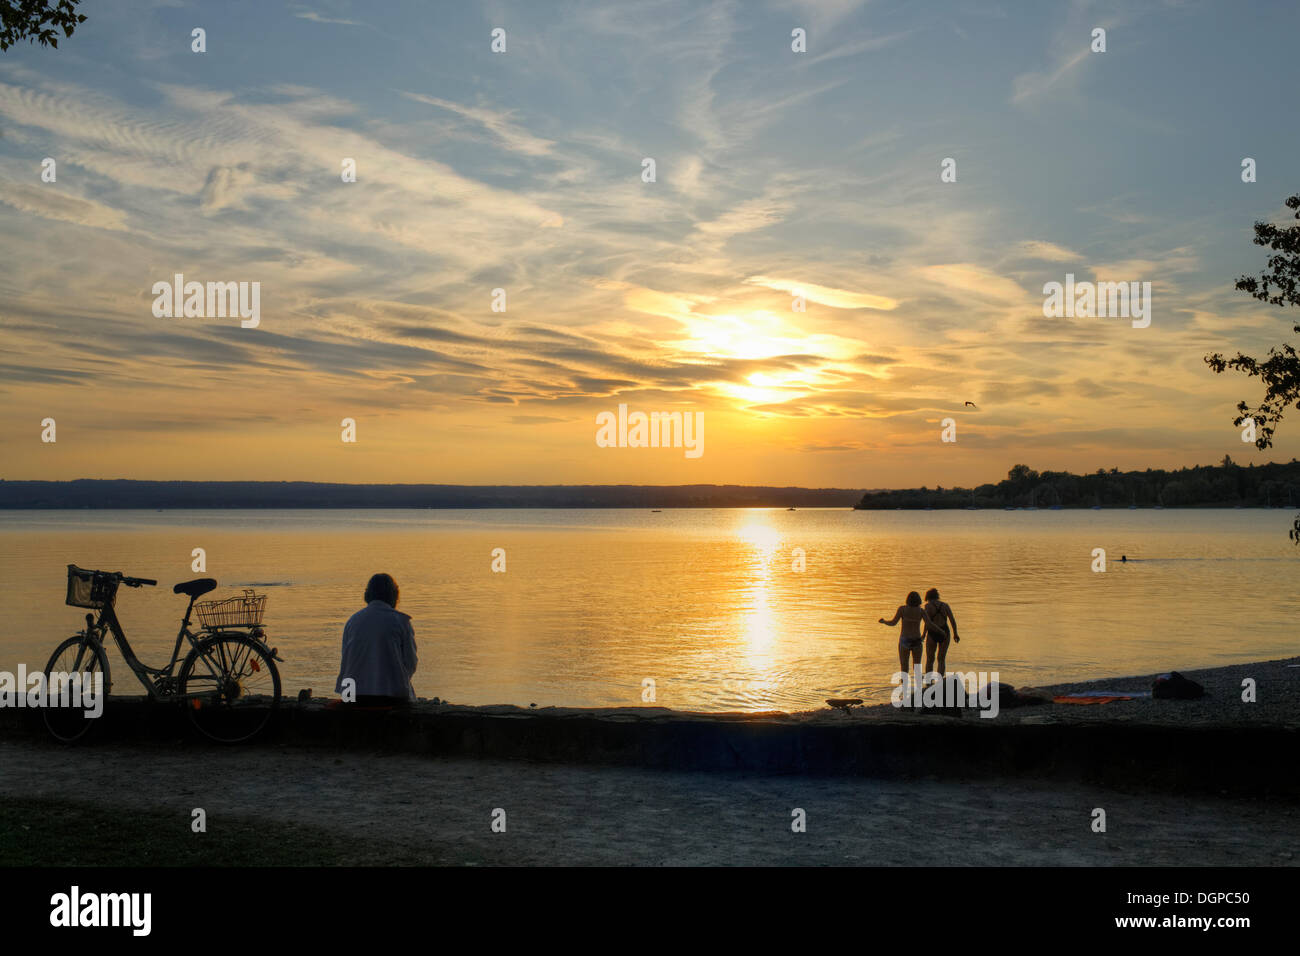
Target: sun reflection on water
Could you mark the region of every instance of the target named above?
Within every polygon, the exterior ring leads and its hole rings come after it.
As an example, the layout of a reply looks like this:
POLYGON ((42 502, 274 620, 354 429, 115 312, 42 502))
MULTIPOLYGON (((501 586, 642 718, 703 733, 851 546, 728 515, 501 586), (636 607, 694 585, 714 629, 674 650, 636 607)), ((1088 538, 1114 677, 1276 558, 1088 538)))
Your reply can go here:
POLYGON ((772 650, 779 637, 779 614, 774 605, 774 577, 775 559, 782 543, 782 535, 771 523, 769 511, 755 511, 746 515, 736 533, 738 538, 747 548, 750 558, 748 566, 738 570, 739 610, 737 634, 741 639, 741 659, 736 663, 751 675, 749 690, 753 691, 771 683, 773 661, 772 650))

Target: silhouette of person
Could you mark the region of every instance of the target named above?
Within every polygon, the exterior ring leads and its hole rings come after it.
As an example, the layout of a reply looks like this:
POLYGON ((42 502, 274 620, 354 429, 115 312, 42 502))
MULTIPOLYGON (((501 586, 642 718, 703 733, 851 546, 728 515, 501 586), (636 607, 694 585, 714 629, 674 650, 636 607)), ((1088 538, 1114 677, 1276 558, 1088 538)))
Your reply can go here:
POLYGON ((370 578, 364 596, 366 606, 351 616, 343 630, 340 673, 336 683, 336 692, 345 693, 344 681, 350 678, 354 683, 355 702, 360 705, 378 706, 402 704, 416 698, 410 679, 416 670, 418 658, 410 616, 396 610, 399 599, 399 587, 390 575, 378 572, 370 578))
POLYGON ((899 646, 900 673, 909 674, 909 656, 913 664, 920 665, 923 642, 921 630, 922 624, 932 626, 930 616, 923 606, 920 594, 913 590, 907 596, 905 604, 899 606, 892 620, 879 619, 879 623, 892 627, 902 621, 899 646))
POLYGON ((925 630, 925 645, 926 655, 925 674, 933 673, 937 653, 937 667, 940 678, 946 675, 946 655, 951 641, 960 642, 955 618, 949 605, 941 600, 937 588, 930 588, 925 595, 926 602, 924 607, 930 619, 925 630), (951 631, 947 626, 951 622, 951 631))

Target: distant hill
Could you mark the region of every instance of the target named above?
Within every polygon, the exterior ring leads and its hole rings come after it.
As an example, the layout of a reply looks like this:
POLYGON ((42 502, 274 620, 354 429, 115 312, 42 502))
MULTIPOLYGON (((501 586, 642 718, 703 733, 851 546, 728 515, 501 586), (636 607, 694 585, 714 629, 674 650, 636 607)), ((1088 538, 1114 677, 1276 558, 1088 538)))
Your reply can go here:
POLYGON ((1300 506, 1300 463, 1293 459, 1291 463, 1239 466, 1227 458, 1218 466, 1196 466, 1175 471, 1155 470, 1119 472, 1117 468, 1079 476, 1068 472, 1038 472, 1023 465, 1014 466, 1003 481, 971 488, 927 488, 866 492, 855 506, 858 510, 935 508, 940 509, 1028 507, 1050 508, 1115 507, 1215 507, 1300 506))
POLYGON ((537 508, 836 507, 851 508, 864 492, 860 489, 819 489, 725 485, 652 486, 622 485, 487 486, 419 484, 340 484, 305 482, 142 481, 138 480, 0 481, 0 509, 79 509, 338 508, 537 508))

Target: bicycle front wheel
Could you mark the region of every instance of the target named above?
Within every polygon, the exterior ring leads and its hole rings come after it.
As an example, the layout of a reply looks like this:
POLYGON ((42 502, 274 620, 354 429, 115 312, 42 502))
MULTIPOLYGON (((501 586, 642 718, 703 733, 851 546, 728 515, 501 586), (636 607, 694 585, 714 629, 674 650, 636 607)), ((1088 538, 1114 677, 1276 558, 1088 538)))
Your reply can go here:
MULTIPOLYGON (((94 688, 96 674, 102 679, 101 693, 106 700, 110 687, 110 676, 107 658, 101 644, 82 635, 76 635, 62 642, 53 653, 44 671, 47 689, 56 686, 51 676, 56 674, 59 681, 66 679, 63 675, 77 675, 83 689, 94 688)), ((53 706, 49 701, 43 711, 43 718, 47 729, 54 738, 64 743, 73 743, 84 738, 95 722, 95 717, 89 716, 85 707, 53 706)))
POLYGON ((278 709, 281 689, 279 674, 269 650, 263 643, 242 634, 225 633, 211 636, 199 642, 184 661, 178 679, 179 690, 194 727, 206 736, 222 743, 237 743, 251 739, 266 727, 278 709))

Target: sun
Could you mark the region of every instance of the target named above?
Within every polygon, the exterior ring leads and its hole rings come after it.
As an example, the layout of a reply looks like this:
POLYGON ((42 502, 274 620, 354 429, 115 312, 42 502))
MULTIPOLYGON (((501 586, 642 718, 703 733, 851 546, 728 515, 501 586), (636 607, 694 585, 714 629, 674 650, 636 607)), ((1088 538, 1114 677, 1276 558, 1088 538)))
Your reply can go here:
POLYGON ((790 342, 785 335, 781 320, 768 311, 756 311, 744 317, 730 314, 702 317, 692 317, 686 321, 689 338, 679 343, 678 348, 724 358, 749 359, 767 358, 786 353, 790 342))
POLYGON ((861 344, 837 336, 809 333, 778 315, 766 310, 757 310, 744 315, 730 314, 682 317, 685 337, 670 344, 675 349, 689 355, 712 359, 759 361, 784 356, 799 356, 797 364, 787 368, 774 367, 751 373, 742 382, 720 381, 713 386, 718 393, 748 405, 778 404, 808 395, 820 388, 843 378, 833 366, 861 351, 861 344))

